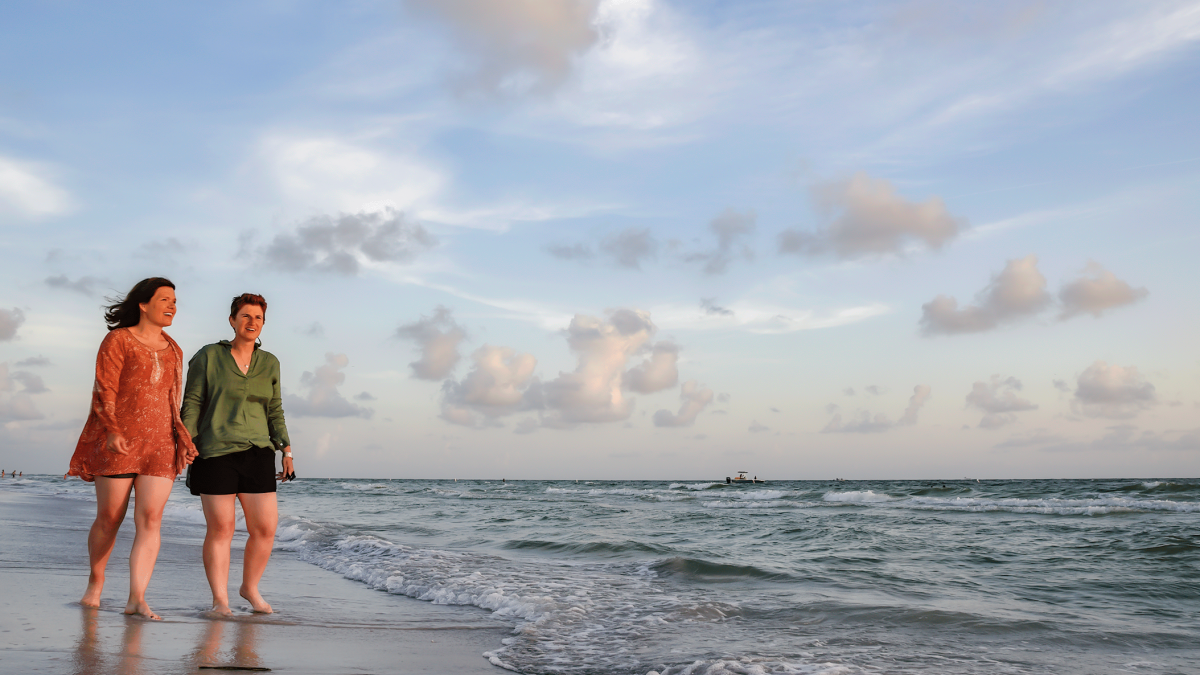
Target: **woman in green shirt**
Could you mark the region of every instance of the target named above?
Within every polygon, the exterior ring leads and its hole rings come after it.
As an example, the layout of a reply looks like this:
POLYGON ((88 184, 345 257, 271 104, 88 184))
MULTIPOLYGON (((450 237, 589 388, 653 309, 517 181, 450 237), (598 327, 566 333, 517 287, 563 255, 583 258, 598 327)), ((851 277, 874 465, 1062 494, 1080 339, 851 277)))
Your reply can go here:
POLYGON ((207 528, 203 549, 204 568, 213 594, 213 612, 229 615, 228 582, 231 544, 236 520, 235 502, 241 502, 248 534, 240 595, 250 602, 255 612, 272 613, 272 607, 261 597, 258 587, 272 551, 277 523, 276 479, 295 479, 290 442, 285 423, 280 390, 279 362, 274 355, 260 349, 257 341, 263 327, 267 303, 261 295, 243 294, 233 299, 229 322, 235 333, 234 339, 204 346, 190 361, 180 415, 200 454, 188 473, 188 486, 193 494, 201 497, 207 528), (283 472, 275 473, 274 449, 282 451, 283 472))

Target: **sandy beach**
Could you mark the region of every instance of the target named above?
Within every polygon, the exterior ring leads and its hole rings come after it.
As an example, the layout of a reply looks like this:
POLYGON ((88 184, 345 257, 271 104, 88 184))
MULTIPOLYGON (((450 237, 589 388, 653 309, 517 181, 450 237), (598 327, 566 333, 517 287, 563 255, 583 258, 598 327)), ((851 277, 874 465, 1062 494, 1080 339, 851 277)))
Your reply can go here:
MULTIPOLYGON (((147 598, 164 619, 161 623, 122 615, 128 579, 127 558, 133 531, 132 511, 123 526, 110 566, 101 609, 86 609, 77 604, 87 578, 86 534, 95 508, 90 502, 0 491, 0 522, 3 526, 0 560, 0 659, 9 673, 148 674, 200 673, 258 669, 289 673, 501 673, 480 655, 497 647, 512 629, 478 609, 440 606, 376 591, 298 560, 291 552, 276 550, 261 589, 278 613, 254 616, 239 598, 234 619, 213 621, 204 616, 210 597, 200 560, 202 530, 195 524, 164 520, 162 549, 147 598)), ((240 548, 244 533, 235 538, 230 584, 235 592, 240 579, 240 548)))

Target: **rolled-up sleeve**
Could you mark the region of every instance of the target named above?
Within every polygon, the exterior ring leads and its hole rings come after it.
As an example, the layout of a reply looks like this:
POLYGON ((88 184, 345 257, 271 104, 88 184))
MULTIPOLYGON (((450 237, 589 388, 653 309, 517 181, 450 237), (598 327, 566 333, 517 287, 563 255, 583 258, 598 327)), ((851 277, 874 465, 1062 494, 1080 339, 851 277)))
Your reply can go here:
POLYGON ((272 395, 267 407, 268 424, 270 437, 276 448, 281 450, 291 445, 290 438, 287 431, 281 395, 280 370, 277 359, 273 365, 271 374, 272 382, 272 395))

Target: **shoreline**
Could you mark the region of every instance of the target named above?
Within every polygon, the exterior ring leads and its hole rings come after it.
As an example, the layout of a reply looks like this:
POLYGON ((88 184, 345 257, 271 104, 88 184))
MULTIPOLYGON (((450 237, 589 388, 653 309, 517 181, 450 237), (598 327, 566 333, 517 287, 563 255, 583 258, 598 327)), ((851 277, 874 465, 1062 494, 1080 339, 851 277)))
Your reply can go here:
MULTIPOLYGON (((99 610, 77 604, 87 579, 86 533, 94 517, 93 502, 0 491, 0 522, 5 523, 3 552, 0 556, 0 657, 8 672, 137 675, 209 672, 210 667, 266 668, 286 673, 502 673, 481 654, 499 647, 512 628, 481 610, 442 606, 379 592, 304 562, 286 550, 275 550, 261 588, 278 613, 256 616, 239 597, 232 619, 205 618, 210 596, 199 553, 204 529, 194 524, 164 519, 161 550, 147 598, 164 621, 152 621, 122 614, 128 579, 128 554, 133 532, 132 514, 123 525, 107 573, 108 579, 99 610)), ((235 591, 240 579, 240 550, 245 534, 235 537, 229 584, 235 591)))

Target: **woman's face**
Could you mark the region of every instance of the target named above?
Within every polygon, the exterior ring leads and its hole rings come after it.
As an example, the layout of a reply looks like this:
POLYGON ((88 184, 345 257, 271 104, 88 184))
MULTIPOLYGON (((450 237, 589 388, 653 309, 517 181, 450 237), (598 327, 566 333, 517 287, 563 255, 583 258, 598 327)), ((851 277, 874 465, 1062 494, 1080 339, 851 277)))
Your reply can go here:
POLYGON ((158 288, 149 302, 139 304, 143 319, 160 328, 172 325, 173 318, 176 312, 176 298, 174 289, 164 286, 158 288))
POLYGON ((240 307, 234 317, 229 318, 230 323, 234 330, 236 337, 242 340, 253 342, 259 337, 265 321, 264 311, 260 305, 246 304, 240 307))

